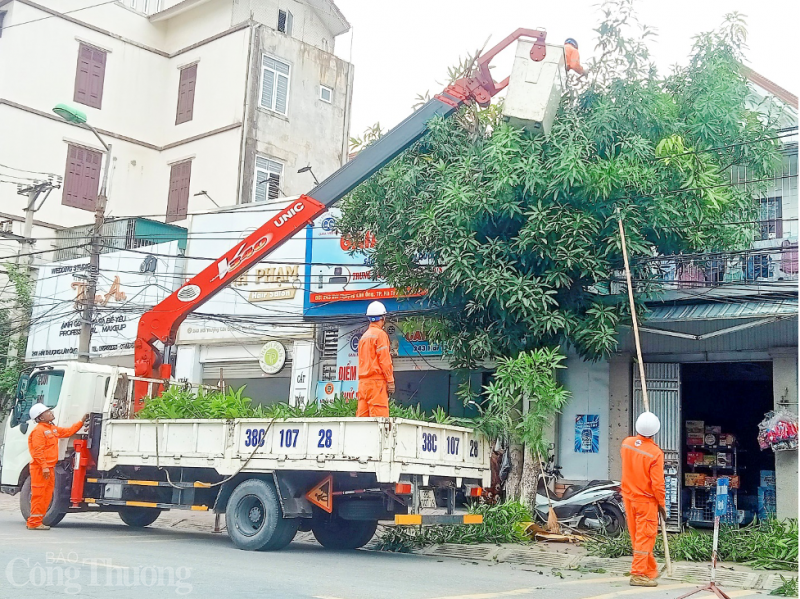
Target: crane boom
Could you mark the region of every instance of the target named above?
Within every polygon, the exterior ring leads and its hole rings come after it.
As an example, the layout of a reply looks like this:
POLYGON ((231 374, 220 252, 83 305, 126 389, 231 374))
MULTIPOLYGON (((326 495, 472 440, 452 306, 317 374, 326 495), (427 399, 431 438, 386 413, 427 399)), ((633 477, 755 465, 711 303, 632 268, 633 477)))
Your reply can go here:
MULTIPOLYGON (((476 76, 457 80, 390 131, 365 149, 309 192, 301 196, 158 304, 141 316, 135 343, 135 373, 137 377, 169 379, 171 375, 170 355, 179 327, 187 316, 266 256, 301 230, 335 203, 427 133, 429 121, 437 116, 448 117, 465 104, 474 102, 487 107, 492 97, 508 85, 508 77, 499 83, 495 82, 489 71, 489 61, 518 38, 527 37, 535 39, 530 55, 533 61, 541 61, 546 55, 546 32, 542 30, 518 29, 476 60, 476 76)), ((148 383, 136 381, 134 411, 143 408, 148 383)))

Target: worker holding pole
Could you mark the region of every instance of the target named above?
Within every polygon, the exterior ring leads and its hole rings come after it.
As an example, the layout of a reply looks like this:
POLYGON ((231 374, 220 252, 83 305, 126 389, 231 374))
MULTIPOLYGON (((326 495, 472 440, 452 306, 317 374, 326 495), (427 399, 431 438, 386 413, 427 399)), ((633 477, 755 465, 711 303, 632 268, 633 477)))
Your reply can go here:
POLYGON ((390 343, 388 335, 384 329, 386 321, 386 309, 382 302, 374 301, 367 308, 366 315, 370 323, 369 328, 361 337, 358 344, 358 398, 357 417, 389 417, 388 396, 395 392, 395 386, 392 361, 390 354, 390 343))
POLYGON ((51 410, 45 405, 41 403, 35 403, 29 411, 30 418, 38 424, 28 436, 28 445, 32 460, 29 467, 31 482, 31 509, 27 524, 28 530, 49 530, 49 526, 43 524, 43 519, 50 505, 53 496, 55 485, 55 466, 58 460, 58 439, 67 438, 77 433, 89 419, 89 414, 84 415, 82 419, 69 427, 58 427, 53 425, 54 416, 51 410))
POLYGON ((630 579, 630 586, 656 587, 658 570, 653 551, 658 534, 658 523, 659 513, 666 522, 664 463, 663 452, 652 438, 660 429, 660 422, 656 415, 651 412, 643 412, 636 421, 637 436, 626 438, 621 445, 622 473, 621 488, 633 550, 633 560, 630 579))

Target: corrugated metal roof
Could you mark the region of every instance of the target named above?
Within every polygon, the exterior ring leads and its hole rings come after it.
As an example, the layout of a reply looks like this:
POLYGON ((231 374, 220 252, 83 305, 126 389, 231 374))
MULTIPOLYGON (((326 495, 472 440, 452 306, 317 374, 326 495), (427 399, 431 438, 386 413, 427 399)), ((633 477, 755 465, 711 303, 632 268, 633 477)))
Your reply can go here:
POLYGON ((644 319, 647 324, 658 323, 706 320, 762 318, 771 316, 798 315, 798 302, 797 298, 769 301, 749 301, 729 303, 719 303, 715 302, 695 304, 683 304, 653 307, 648 315, 644 319))

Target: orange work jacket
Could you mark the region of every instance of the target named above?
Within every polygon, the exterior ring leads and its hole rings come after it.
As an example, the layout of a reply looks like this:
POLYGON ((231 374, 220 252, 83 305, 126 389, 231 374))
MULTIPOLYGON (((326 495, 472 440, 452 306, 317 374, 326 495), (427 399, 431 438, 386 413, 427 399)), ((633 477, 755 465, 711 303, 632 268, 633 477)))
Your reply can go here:
POLYGON ((371 323, 369 327, 361 337, 358 344, 358 379, 375 379, 384 380, 388 383, 394 383, 393 367, 390 352, 390 343, 388 335, 377 323, 371 323))
POLYGON ((630 501, 656 500, 660 506, 665 506, 664 453, 652 439, 638 435, 634 437, 627 437, 622 443, 621 449, 622 467, 622 476, 621 487, 623 498, 630 501))
POLYGON ((580 57, 579 50, 570 44, 565 44, 564 49, 565 52, 566 66, 567 71, 572 70, 580 75, 584 75, 584 70, 580 63, 580 57))
POLYGON ((28 438, 28 446, 32 459, 31 463, 43 468, 45 467, 50 468, 54 467, 58 460, 58 438, 67 438, 73 435, 83 427, 83 421, 79 421, 70 427, 58 427, 50 423, 39 422, 30 434, 28 438))

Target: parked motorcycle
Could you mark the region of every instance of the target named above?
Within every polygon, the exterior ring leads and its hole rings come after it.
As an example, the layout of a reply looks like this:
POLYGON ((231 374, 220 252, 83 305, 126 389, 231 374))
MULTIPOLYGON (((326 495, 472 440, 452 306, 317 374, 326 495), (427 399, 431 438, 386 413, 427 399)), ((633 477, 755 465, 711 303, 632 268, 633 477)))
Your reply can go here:
POLYGON ((561 467, 554 464, 554 456, 550 455, 546 463, 543 463, 537 484, 536 505, 537 517, 546 523, 551 503, 560 524, 569 528, 604 532, 611 536, 618 536, 626 527, 625 515, 619 482, 607 480, 592 480, 585 484, 568 485, 560 494, 555 491, 556 482, 561 478, 561 467))

